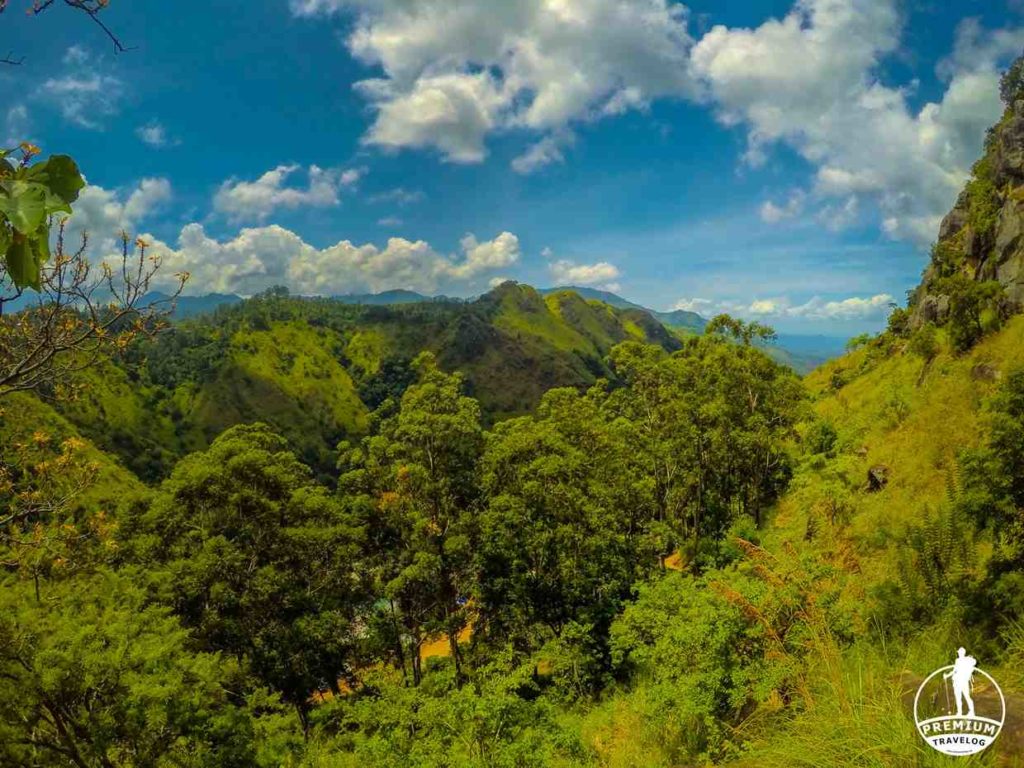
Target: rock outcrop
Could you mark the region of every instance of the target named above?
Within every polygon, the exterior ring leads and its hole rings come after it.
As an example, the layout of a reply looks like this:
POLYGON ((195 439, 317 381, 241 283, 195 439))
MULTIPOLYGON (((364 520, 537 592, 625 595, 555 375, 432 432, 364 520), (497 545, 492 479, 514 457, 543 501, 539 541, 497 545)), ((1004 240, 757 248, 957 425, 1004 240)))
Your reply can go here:
POLYGON ((940 284, 941 279, 959 274, 976 281, 998 281, 1004 289, 1007 301, 1017 310, 1024 306, 1024 99, 1019 99, 1007 108, 1001 121, 991 129, 985 143, 985 153, 974 167, 972 177, 959 197, 954 207, 942 221, 932 259, 912 300, 914 326, 929 322, 942 323, 949 310, 949 301, 940 284))

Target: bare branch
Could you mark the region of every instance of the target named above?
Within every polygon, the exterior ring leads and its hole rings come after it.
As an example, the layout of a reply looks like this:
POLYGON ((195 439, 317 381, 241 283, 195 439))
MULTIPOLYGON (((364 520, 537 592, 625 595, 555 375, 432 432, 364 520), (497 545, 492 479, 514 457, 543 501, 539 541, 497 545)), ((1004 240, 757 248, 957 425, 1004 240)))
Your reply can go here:
MULTIPOLYGON (((61 0, 64 5, 87 15, 95 25, 99 27, 113 45, 116 53, 126 52, 135 49, 130 47, 126 47, 117 36, 100 17, 100 13, 108 7, 110 0, 61 0)), ((36 0, 28 10, 29 15, 37 16, 49 10, 58 0, 36 0)), ((0 64, 19 66, 24 61, 24 57, 15 60, 11 52, 6 57, 0 60, 0 64)), ((0 0, 0 15, 4 12, 8 5, 8 0, 0 0)))
POLYGON ((94 277, 92 267, 87 258, 88 236, 83 234, 80 247, 72 254, 66 251, 64 221, 58 226, 54 258, 42 269, 42 289, 28 305, 15 312, 4 313, 4 307, 24 294, 15 290, 4 268, 0 265, 0 398, 11 392, 33 390, 42 395, 59 397, 74 387, 74 374, 95 365, 103 355, 116 354, 125 349, 135 338, 154 335, 166 326, 166 320, 187 279, 187 274, 178 275, 176 289, 170 297, 143 305, 143 300, 160 268, 160 258, 148 254, 148 244, 123 234, 119 270, 102 261, 102 273, 94 277))

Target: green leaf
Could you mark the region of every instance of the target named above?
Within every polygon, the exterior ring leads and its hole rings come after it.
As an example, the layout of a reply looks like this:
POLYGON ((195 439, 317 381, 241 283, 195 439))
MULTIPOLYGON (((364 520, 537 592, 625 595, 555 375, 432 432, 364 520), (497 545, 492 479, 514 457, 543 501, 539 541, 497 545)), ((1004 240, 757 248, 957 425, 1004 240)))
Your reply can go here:
POLYGON ((10 227, 6 222, 0 222, 0 258, 3 258, 12 244, 12 235, 10 227))
POLYGON ((68 205, 76 200, 81 189, 85 186, 85 182, 76 163, 71 157, 64 155, 55 155, 26 169, 24 179, 44 184, 57 196, 68 205))
POLYGON ((48 191, 43 185, 21 180, 0 181, 0 213, 6 216, 16 231, 24 235, 29 235, 38 230, 45 220, 46 216, 48 191))
POLYGON ((17 288, 30 287, 38 291, 41 287, 40 271, 33 241, 23 236, 15 235, 13 242, 6 254, 7 269, 14 283, 17 288))
POLYGON ((50 229, 48 223, 44 223, 37 232, 35 240, 37 259, 37 269, 39 269, 50 260, 51 255, 49 243, 49 235, 50 229))
POLYGON ((64 212, 68 214, 72 214, 72 208, 65 200, 53 192, 48 188, 46 188, 45 203, 44 201, 46 217, 58 212, 64 212))

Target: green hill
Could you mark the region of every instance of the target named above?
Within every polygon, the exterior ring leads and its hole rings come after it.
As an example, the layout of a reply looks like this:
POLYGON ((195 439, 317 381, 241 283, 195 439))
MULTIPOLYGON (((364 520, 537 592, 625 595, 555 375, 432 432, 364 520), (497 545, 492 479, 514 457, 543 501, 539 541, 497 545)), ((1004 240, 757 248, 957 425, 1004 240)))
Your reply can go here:
POLYGON ((113 511, 126 497, 145 492, 145 486, 111 453, 96 446, 68 419, 56 412, 53 407, 28 394, 16 393, 6 398, 0 410, 0 444, 3 448, 2 456, 5 463, 18 454, 18 446, 31 444, 38 461, 50 461, 59 455, 63 442, 71 440, 78 444, 77 454, 84 463, 92 465, 95 470, 95 480, 74 496, 75 508, 113 511))
POLYGON ((543 296, 531 287, 508 282, 473 302, 430 300, 380 304, 353 304, 346 300, 298 298, 276 292, 218 307, 214 312, 180 321, 154 341, 136 346, 122 360, 107 360, 85 374, 78 399, 56 404, 63 416, 145 480, 161 478, 182 454, 208 446, 221 431, 235 424, 263 421, 284 435, 304 461, 324 474, 333 470, 335 448, 340 441, 366 434, 368 414, 390 396, 400 394, 412 377, 410 362, 422 351, 433 351, 444 370, 464 373, 468 392, 479 400, 487 423, 532 411, 546 390, 564 386, 586 388, 602 377, 613 377, 604 359, 611 348, 624 340, 638 340, 677 350, 681 342, 643 309, 613 307, 566 290, 543 296))

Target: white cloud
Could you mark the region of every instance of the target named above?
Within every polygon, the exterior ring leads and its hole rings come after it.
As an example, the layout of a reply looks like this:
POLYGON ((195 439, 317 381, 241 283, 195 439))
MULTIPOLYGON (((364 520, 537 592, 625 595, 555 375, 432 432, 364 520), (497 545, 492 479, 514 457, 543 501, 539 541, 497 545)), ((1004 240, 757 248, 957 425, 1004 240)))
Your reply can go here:
POLYGON ((63 63, 70 65, 82 65, 89 61, 91 57, 87 50, 83 47, 77 44, 69 47, 65 53, 63 59, 63 63))
MULTIPOLYGON (((556 285, 573 285, 590 286, 611 283, 621 276, 620 270, 614 265, 607 262, 598 262, 590 264, 578 264, 568 260, 558 260, 548 265, 551 276, 556 285)), ((614 290, 610 286, 608 290, 614 290)))
POLYGON ((794 190, 783 204, 777 205, 771 201, 765 201, 760 209, 760 216, 763 221, 770 224, 775 224, 798 216, 803 210, 806 194, 801 190, 794 190))
POLYGON ((87 254, 90 261, 98 262, 118 257, 121 250, 121 233, 126 232, 131 236, 136 235, 149 217, 158 212, 173 198, 171 183, 165 178, 144 178, 132 188, 117 190, 110 190, 90 184, 82 189, 77 200, 73 205, 73 213, 66 223, 65 241, 68 249, 78 249, 82 233, 88 233, 89 247, 87 254))
MULTIPOLYGON (((981 147, 985 131, 1000 115, 997 67, 1024 44, 1024 31, 985 32, 973 21, 961 25, 954 53, 938 70, 949 81, 943 99, 914 111, 908 103, 908 90, 882 85, 878 73, 881 60, 897 51, 901 30, 900 4, 895 0, 800 0, 782 20, 770 20, 755 29, 712 28, 694 48, 692 56, 694 70, 708 88, 722 124, 746 126, 748 142, 747 161, 759 164, 774 143, 787 143, 818 169, 814 191, 817 201, 837 198, 841 203, 826 202, 825 218, 845 227, 854 214, 852 196, 870 196, 881 209, 889 236, 926 244, 935 238, 938 221, 954 202, 981 147)), ((777 205, 767 209, 769 219, 780 211, 777 205)))
POLYGON ((830 230, 836 232, 841 231, 852 225, 856 220, 860 211, 859 198, 855 195, 850 195, 846 200, 823 206, 818 212, 817 217, 820 222, 830 230))
POLYGON ((459 256, 442 255, 426 242, 391 237, 383 248, 372 244, 357 245, 346 240, 321 250, 305 242, 295 233, 276 225, 244 229, 235 237, 225 241, 210 237, 199 223, 192 223, 182 229, 175 247, 147 237, 153 243, 151 252, 163 258, 161 274, 166 281, 176 272, 187 271, 192 275, 187 290, 195 295, 214 291, 252 294, 274 285, 287 285, 293 292, 309 295, 331 295, 355 292, 372 292, 400 288, 430 293, 450 285, 469 285, 490 271, 513 264, 519 259, 519 240, 511 233, 502 233, 492 241, 480 242, 469 234, 463 239, 459 256))
POLYGON ((292 13, 303 17, 350 11, 356 16, 355 26, 347 41, 350 52, 364 64, 381 67, 382 75, 359 83, 357 88, 372 104, 377 116, 365 138, 368 143, 388 148, 432 148, 452 162, 479 162, 486 154, 486 137, 493 132, 521 128, 545 134, 556 133, 573 123, 644 107, 653 99, 694 95, 687 57, 692 41, 687 31, 687 9, 667 0, 459 0, 291 0, 292 13))
POLYGON ((163 148, 172 145, 177 145, 179 142, 170 138, 165 127, 158 120, 153 120, 136 128, 136 134, 142 142, 154 148, 163 148))
POLYGON ((395 227, 403 225, 403 220, 399 217, 393 216, 378 218, 377 225, 385 227, 395 227))
POLYGON ((682 311, 693 312, 700 314, 710 314, 715 305, 714 301, 704 298, 695 297, 681 299, 676 303, 673 309, 682 311))
POLYGON ((302 168, 298 164, 279 166, 265 173, 254 181, 231 179, 223 183, 215 195, 213 203, 215 210, 234 222, 251 221, 262 222, 277 211, 306 207, 332 207, 339 205, 341 189, 354 187, 365 172, 361 169, 333 170, 311 165, 307 171, 308 183, 305 188, 286 185, 287 180, 302 168))
POLYGON ((69 74, 62 77, 47 79, 41 87, 41 96, 59 109, 65 119, 81 127, 94 130, 102 129, 104 119, 117 113, 120 99, 123 93, 123 83, 116 77, 95 72, 83 74, 69 74))
POLYGON ((393 203, 401 207, 405 207, 419 202, 423 200, 425 196, 422 190, 408 190, 403 187, 398 187, 371 196, 367 199, 371 203, 393 203))
POLYGON ((563 132, 562 134, 546 136, 528 147, 524 152, 512 160, 511 167, 516 173, 527 175, 535 172, 549 165, 565 163, 564 148, 574 143, 574 135, 570 132, 563 132))
POLYGON ((6 111, 4 128, 6 137, 2 146, 5 150, 12 148, 24 141, 30 141, 30 122, 28 108, 23 104, 16 104, 6 111))
POLYGON ((836 301, 825 301, 817 297, 813 298, 804 304, 786 309, 785 313, 790 316, 814 319, 841 320, 870 319, 877 319, 885 316, 894 300, 890 294, 879 294, 869 297, 853 297, 836 301))
MULTIPOLYGON (((924 244, 934 239, 938 221, 956 198, 980 149, 985 129, 999 117, 998 69, 1024 46, 1024 29, 985 30, 975 19, 960 23, 952 52, 936 69, 947 86, 940 100, 917 107, 909 103, 916 81, 898 87, 881 81, 882 63, 899 53, 904 15, 902 0, 796 0, 789 13, 753 28, 712 27, 696 42, 688 31, 688 10, 670 0, 373 0, 291 0, 293 14, 310 17, 347 12, 355 19, 346 43, 353 56, 380 73, 356 85, 376 112, 365 142, 382 147, 433 149, 452 162, 479 162, 486 156, 488 136, 523 129, 535 139, 512 163, 514 171, 525 174, 564 160, 565 139, 576 124, 647 107, 658 98, 687 99, 709 103, 723 124, 747 130, 746 162, 762 163, 777 144, 786 144, 802 155, 817 171, 804 207, 833 229, 849 226, 868 209, 879 208, 887 235, 924 244)), ((791 200, 765 202, 760 213, 770 223, 799 214, 791 200)))
POLYGON ((786 297, 762 298, 747 302, 732 300, 713 300, 702 298, 683 298, 675 305, 675 309, 695 312, 707 317, 722 313, 742 317, 760 319, 798 319, 836 321, 849 321, 879 319, 885 317, 893 300, 890 294, 878 294, 867 297, 851 297, 839 300, 826 300, 816 296, 801 304, 795 304, 786 297))
POLYGON ((465 256, 464 261, 453 269, 453 275, 462 278, 472 277, 483 272, 507 267, 516 263, 519 259, 521 251, 518 237, 508 232, 503 232, 493 240, 481 243, 471 234, 467 234, 460 242, 465 256))

